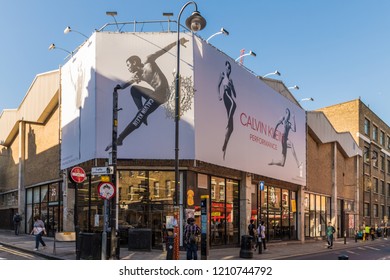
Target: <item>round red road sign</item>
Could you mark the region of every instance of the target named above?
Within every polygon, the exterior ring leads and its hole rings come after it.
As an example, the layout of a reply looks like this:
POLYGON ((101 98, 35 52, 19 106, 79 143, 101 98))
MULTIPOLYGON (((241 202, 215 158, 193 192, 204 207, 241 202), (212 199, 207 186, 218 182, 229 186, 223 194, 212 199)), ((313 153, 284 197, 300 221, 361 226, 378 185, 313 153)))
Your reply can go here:
POLYGON ((83 183, 86 178, 86 174, 83 168, 76 166, 77 167, 73 167, 70 171, 70 178, 73 182, 78 183, 83 183))

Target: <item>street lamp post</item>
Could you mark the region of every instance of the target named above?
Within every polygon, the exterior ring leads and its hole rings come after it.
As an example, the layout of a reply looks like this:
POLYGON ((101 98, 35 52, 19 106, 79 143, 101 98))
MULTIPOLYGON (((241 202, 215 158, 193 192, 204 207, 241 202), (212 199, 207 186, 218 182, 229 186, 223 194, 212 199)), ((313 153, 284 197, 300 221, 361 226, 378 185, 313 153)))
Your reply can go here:
POLYGON ((179 179, 180 181, 179 174, 179 131, 180 109, 180 53, 180 22, 181 16, 185 8, 191 4, 195 5, 195 10, 190 17, 186 18, 186 25, 192 32, 196 32, 203 29, 206 25, 206 21, 200 14, 198 10, 196 2, 192 1, 189 1, 182 7, 178 16, 177 25, 177 61, 175 83, 175 202, 177 206, 179 203, 179 179))
POLYGON ((251 50, 247 53, 242 54, 234 60, 237 62, 241 59, 246 56, 251 56, 256 57, 256 53, 251 50))
POLYGON ((227 36, 229 35, 229 33, 226 29, 222 28, 221 29, 220 31, 215 33, 209 37, 206 41, 208 43, 210 39, 218 35, 223 34, 227 36))
MULTIPOLYGON (((118 123, 118 87, 115 87, 113 93, 113 120, 112 129, 113 127, 112 134, 112 161, 111 163, 113 167, 113 171, 111 183, 117 188, 117 143, 118 123)), ((116 236, 116 220, 114 214, 116 214, 116 204, 111 201, 110 210, 111 219, 110 223, 111 229, 111 248, 110 257, 113 259, 118 259, 118 256, 116 254, 117 247, 116 241, 117 243, 116 236)), ((114 201, 116 202, 116 198, 114 201)))

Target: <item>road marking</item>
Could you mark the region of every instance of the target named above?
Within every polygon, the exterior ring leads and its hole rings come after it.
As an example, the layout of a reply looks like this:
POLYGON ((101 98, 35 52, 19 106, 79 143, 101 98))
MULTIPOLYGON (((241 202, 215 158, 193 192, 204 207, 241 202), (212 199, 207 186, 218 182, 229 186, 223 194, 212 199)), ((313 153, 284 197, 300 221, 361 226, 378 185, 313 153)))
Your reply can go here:
POLYGON ((0 250, 1 251, 9 253, 15 255, 23 257, 29 259, 33 259, 34 257, 33 255, 25 253, 20 252, 9 248, 3 247, 1 247, 0 250))
POLYGON ((360 255, 360 254, 353 251, 348 250, 347 252, 351 254, 360 255))
POLYGON ((373 250, 380 251, 380 249, 373 247, 369 246, 365 246, 365 247, 373 250))

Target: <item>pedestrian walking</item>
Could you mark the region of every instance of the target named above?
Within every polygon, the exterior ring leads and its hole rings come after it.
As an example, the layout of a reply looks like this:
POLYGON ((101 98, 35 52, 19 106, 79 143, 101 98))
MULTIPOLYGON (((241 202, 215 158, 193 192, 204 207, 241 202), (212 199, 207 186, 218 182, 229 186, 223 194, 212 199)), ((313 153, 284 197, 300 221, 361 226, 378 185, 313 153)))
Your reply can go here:
POLYGON ((375 239, 375 229, 376 228, 372 227, 370 229, 371 240, 374 241, 375 239))
POLYGON ((46 232, 45 226, 43 221, 38 217, 40 216, 36 216, 35 215, 34 220, 33 228, 30 234, 35 236, 35 246, 34 251, 37 251, 39 247, 39 244, 42 244, 44 250, 46 247, 46 245, 42 237, 46 232))
POLYGON ((256 242, 257 244, 256 235, 256 227, 254 223, 254 219, 252 219, 251 218, 250 223, 248 226, 248 232, 249 234, 252 238, 252 245, 254 250, 256 250, 256 242))
MULTIPOLYGON (((265 231, 266 229, 264 224, 266 223, 263 221, 261 221, 259 225, 258 230, 257 228, 259 238, 261 238, 261 242, 263 246, 264 250, 267 250, 266 245, 266 240, 265 231)), ((261 247, 261 244, 260 245, 261 247)))
POLYGON ((13 218, 14 227, 15 235, 19 235, 20 226, 22 219, 21 215, 17 212, 16 212, 13 218))
POLYGON ((187 220, 187 224, 185 228, 184 234, 186 247, 187 256, 187 260, 197 260, 198 241, 198 237, 199 237, 201 231, 199 226, 195 224, 195 219, 193 218, 188 218, 187 220))
POLYGON ((336 231, 334 227, 332 226, 331 222, 329 222, 327 227, 326 229, 326 233, 328 245, 328 249, 332 249, 333 245, 333 237, 334 239, 333 235, 336 231))

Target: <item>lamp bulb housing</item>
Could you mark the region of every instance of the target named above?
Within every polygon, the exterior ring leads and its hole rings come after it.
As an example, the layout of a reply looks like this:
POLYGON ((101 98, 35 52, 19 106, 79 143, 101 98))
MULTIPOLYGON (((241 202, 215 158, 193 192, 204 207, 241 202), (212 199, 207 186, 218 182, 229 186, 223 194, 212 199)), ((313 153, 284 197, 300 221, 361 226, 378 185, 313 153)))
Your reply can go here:
POLYGON ((200 22, 194 21, 191 23, 191 29, 193 32, 197 32, 202 29, 201 26, 200 22))
POLYGON ((206 20, 202 17, 198 11, 194 11, 191 16, 186 19, 186 24, 187 28, 188 28, 194 32, 200 31, 201 30, 205 28, 206 24, 206 20))

